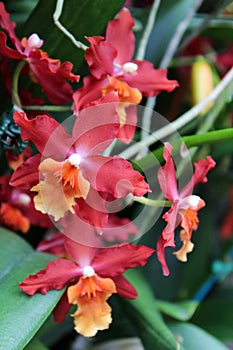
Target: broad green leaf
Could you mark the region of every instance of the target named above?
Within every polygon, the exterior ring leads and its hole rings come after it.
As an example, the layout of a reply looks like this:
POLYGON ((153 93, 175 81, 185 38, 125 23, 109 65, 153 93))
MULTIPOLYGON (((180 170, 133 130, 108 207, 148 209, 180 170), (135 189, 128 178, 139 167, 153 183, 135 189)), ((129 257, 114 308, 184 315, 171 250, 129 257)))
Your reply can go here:
POLYGON ((170 41, 174 34, 174 32, 179 24, 186 15, 188 11, 195 1, 191 0, 179 0, 175 1, 171 0, 165 0, 161 2, 161 3, 156 19, 155 25, 151 34, 147 49, 146 58, 151 61, 157 66, 161 60, 168 45, 170 41))
MULTIPOLYGON (((102 35, 109 20, 113 18, 120 9, 124 2, 123 0, 116 0, 112 1, 104 0, 64 0, 64 6, 60 21, 66 29, 72 33, 76 39, 88 45, 88 43, 85 39, 85 36, 102 35)), ((76 72, 83 62, 84 52, 76 47, 74 45, 56 26, 53 21, 53 15, 56 5, 56 0, 40 0, 36 7, 21 30, 20 33, 21 36, 28 36, 35 31, 44 41, 43 49, 48 52, 49 56, 54 58, 58 58, 64 61, 71 61, 74 65, 76 72)))
POLYGON ((28 345, 23 349, 25 350, 50 350, 42 344, 38 339, 34 338, 35 339, 32 339, 28 345))
POLYGON ((189 323, 171 323, 169 326, 170 330, 175 334, 177 338, 181 340, 183 347, 188 350, 199 350, 203 349, 220 350, 227 350, 227 347, 214 337, 202 329, 196 326, 189 323))
POLYGON ((0 277, 1 288, 0 289, 0 330, 1 348, 9 350, 19 350, 24 348, 32 338, 51 313, 54 307, 64 291, 50 291, 47 295, 36 294, 33 296, 29 296, 24 293, 18 288, 18 284, 30 274, 35 273, 44 268, 48 262, 54 259, 52 255, 35 252, 31 246, 24 240, 17 235, 7 230, 1 228, 0 232, 1 242, 0 264, 1 268, 0 277))
POLYGON ((125 307, 128 312, 128 317, 133 319, 132 321, 140 336, 144 346, 146 350, 156 349, 165 350, 177 350, 177 343, 173 335, 169 330, 165 324, 157 308, 156 301, 147 283, 138 272, 136 269, 127 272, 126 275, 127 278, 135 287, 137 289, 138 295, 137 299, 133 300, 128 300, 124 299, 125 307))
POLYGON ((156 302, 158 310, 165 314, 178 320, 182 321, 186 321, 190 319, 193 315, 197 308, 199 304, 199 302, 192 300, 181 302, 176 302, 176 303, 159 300, 156 301, 156 302))
MULTIPOLYGON (((192 319, 192 322, 199 326, 204 328, 205 330, 209 332, 223 341, 229 341, 233 342, 233 311, 232 313, 233 307, 233 299, 225 299, 223 293, 221 293, 220 297, 209 300, 207 300, 200 304, 200 306, 192 319)), ((231 296, 232 294, 232 288, 231 290, 231 296)))

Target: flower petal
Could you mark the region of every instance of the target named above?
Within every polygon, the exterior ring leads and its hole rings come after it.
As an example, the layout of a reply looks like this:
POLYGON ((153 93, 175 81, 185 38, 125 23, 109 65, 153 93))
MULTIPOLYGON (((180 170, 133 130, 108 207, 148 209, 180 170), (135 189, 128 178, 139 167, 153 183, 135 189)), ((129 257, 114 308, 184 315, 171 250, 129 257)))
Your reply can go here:
POLYGON ((133 299, 137 298, 137 292, 133 285, 123 276, 117 276, 112 278, 116 286, 117 292, 120 296, 129 299, 133 299))
MULTIPOLYGON (((6 41, 7 43, 7 37, 4 32, 0 32, 0 52, 1 56, 5 57, 10 58, 21 60, 25 58, 26 56, 19 52, 15 50, 14 50, 7 46, 6 41)), ((1 2, 0 4, 2 4, 1 2)))
POLYGON ((72 305, 68 302, 68 300, 67 291, 65 291, 58 303, 55 307, 53 311, 53 314, 54 320, 56 323, 60 323, 64 321, 66 317, 66 316, 70 309, 72 305))
POLYGON ((162 91, 171 92, 179 85, 177 81, 167 79, 167 69, 155 69, 152 63, 144 60, 142 61, 134 60, 133 63, 137 64, 138 68, 137 72, 134 74, 128 74, 120 77, 121 80, 127 82, 131 86, 138 89, 143 95, 149 97, 157 95, 162 91))
POLYGON ((116 156, 114 157, 93 156, 87 158, 82 165, 82 171, 85 178, 90 182, 92 186, 98 191, 104 192, 112 194, 116 198, 120 198, 124 197, 130 193, 136 196, 141 196, 148 192, 149 188, 148 184, 144 181, 144 177, 137 171, 133 169, 132 165, 126 160, 116 156), (107 181, 110 177, 111 181, 107 181))
POLYGON ((135 43, 135 38, 133 33, 132 28, 134 24, 134 21, 128 9, 124 8, 119 12, 118 18, 111 20, 108 24, 106 31, 106 41, 112 44, 112 45, 117 51, 117 56, 115 60, 118 64, 122 64, 126 63, 131 60, 132 56, 133 56, 135 43))
POLYGON ((162 191, 166 199, 170 200, 171 201, 175 201, 178 197, 178 193, 176 175, 174 163, 172 157, 172 147, 169 143, 165 143, 164 146, 163 156, 165 160, 165 165, 160 168, 158 172, 158 180, 162 191))
POLYGON ((66 132, 63 126, 54 119, 45 114, 46 115, 40 115, 33 119, 29 120, 24 112, 14 112, 14 119, 15 123, 21 127, 21 135, 24 140, 29 140, 33 142, 41 154, 45 150, 44 156, 48 157, 53 155, 59 157, 66 155, 71 145, 71 138, 66 132), (44 147, 48 144, 46 148, 44 147))
POLYGON ((105 37, 97 36, 93 37, 86 37, 90 44, 90 47, 86 50, 85 54, 85 58, 88 64, 90 72, 95 78, 100 79, 104 78, 108 74, 113 75, 113 62, 116 56, 117 56, 117 52, 110 42, 103 41, 105 37))
POLYGON ((59 290, 63 288, 70 282, 82 274, 82 270, 77 265, 70 261, 65 259, 60 259, 49 262, 44 270, 42 270, 35 274, 28 276, 24 281, 19 284, 19 288, 20 288, 26 293, 30 295, 34 295, 37 291, 42 294, 46 294, 50 290, 59 290))
POLYGON ((109 146, 117 136, 119 129, 119 121, 118 116, 116 112, 116 102, 106 103, 103 99, 101 104, 86 108, 80 111, 78 115, 75 123, 73 129, 73 137, 76 141, 74 145, 76 152, 80 154, 81 157, 94 154, 99 154, 109 146))
POLYGON ((71 73, 72 65, 70 62, 64 62, 62 65, 59 60, 55 60, 51 59, 41 50, 37 49, 38 50, 31 51, 28 60, 27 60, 34 75, 37 81, 40 85, 44 91, 49 100, 54 104, 60 105, 68 102, 72 101, 72 96, 73 90, 70 84, 66 82, 67 78, 72 81, 78 81, 80 76, 75 76, 71 73))
POLYGON ((116 293, 115 283, 109 278, 102 278, 96 275, 93 276, 85 278, 81 277, 76 285, 70 286, 67 291, 69 303, 76 304, 78 305, 78 309, 72 316, 74 317, 75 329, 77 332, 87 337, 94 336, 98 330, 103 330, 109 328, 109 324, 112 322, 111 313, 111 307, 105 301, 114 293, 116 293))
POLYGON ((17 37, 14 30, 16 26, 16 24, 10 20, 10 16, 8 12, 6 11, 5 6, 3 2, 0 2, 0 26, 6 31, 10 38, 12 42, 15 46, 17 50, 17 51, 22 52, 22 49, 20 41, 17 37))
POLYGON ((136 246, 132 244, 124 244, 122 245, 116 246, 109 248, 102 249, 95 257, 92 262, 92 266, 98 274, 102 276, 115 277, 124 273, 127 269, 136 267, 137 266, 144 266, 150 256, 154 253, 153 249, 143 245, 136 246))
POLYGON ((193 251, 194 245, 191 241, 191 237, 189 235, 185 230, 181 230, 180 233, 180 239, 183 243, 182 247, 177 251, 173 253, 177 258, 178 260, 183 262, 187 262, 187 254, 193 251))
POLYGON ((193 188, 199 183, 203 183, 207 182, 207 178, 206 176, 209 171, 210 170, 215 167, 215 162, 210 155, 206 159, 200 160, 194 164, 195 169, 192 177, 190 180, 182 190, 179 197, 183 198, 187 196, 192 194, 193 188))
POLYGON ((7 227, 12 229, 15 231, 20 231, 24 233, 27 233, 30 227, 30 222, 28 218, 24 216, 22 212, 17 208, 7 203, 2 203, 0 207, 0 224, 7 227))
POLYGON ((21 165, 16 169, 11 177, 10 184, 11 186, 18 187, 24 189, 30 189, 31 187, 39 182, 39 173, 38 168, 41 160, 41 156, 42 155, 38 154, 29 158, 21 165))
POLYGON ((158 239, 156 247, 156 252, 158 260, 161 264, 164 276, 168 276, 170 273, 169 269, 166 262, 165 252, 165 248, 167 245, 167 241, 165 240, 164 239, 162 235, 158 239))
POLYGON ((50 158, 47 158, 40 164, 39 169, 45 180, 40 181, 37 185, 32 187, 30 191, 38 192, 34 199, 35 208, 45 214, 52 215, 55 221, 57 221, 64 216, 67 211, 74 213, 73 205, 75 204, 75 196, 76 192, 75 189, 70 188, 70 186, 67 188, 62 185, 61 178, 62 162, 57 162, 50 158))

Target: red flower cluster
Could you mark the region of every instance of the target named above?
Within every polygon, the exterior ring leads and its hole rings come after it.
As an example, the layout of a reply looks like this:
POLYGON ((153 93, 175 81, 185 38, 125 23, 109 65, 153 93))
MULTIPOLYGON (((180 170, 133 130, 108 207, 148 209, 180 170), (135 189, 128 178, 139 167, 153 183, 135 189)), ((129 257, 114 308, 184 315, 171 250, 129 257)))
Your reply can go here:
MULTIPOLYGON (((126 298, 136 298, 137 294, 135 289, 122 275, 127 269, 145 265, 154 250, 145 246, 126 243, 129 235, 137 235, 138 231, 135 225, 127 218, 119 218, 111 212, 111 205, 120 206, 117 201, 129 197, 141 197, 151 191, 149 186, 142 175, 132 167, 130 162, 118 156, 107 156, 102 153, 117 139, 127 143, 133 139, 137 122, 136 107, 144 96, 154 96, 163 91, 169 92, 178 86, 178 82, 167 79, 167 69, 154 69, 152 63, 133 59, 135 41, 132 29, 134 23, 129 11, 125 8, 120 11, 118 18, 111 20, 107 26, 105 38, 100 36, 87 38, 90 45, 84 54, 91 75, 83 79, 83 87, 76 90, 66 81, 77 82, 80 76, 71 73, 72 63, 50 58, 41 48, 43 41, 34 33, 28 38, 18 39, 14 30, 15 26, 5 9, 3 3, 0 3, 0 25, 4 31, 0 33, 1 70, 13 61, 24 61, 27 69, 23 71, 35 82, 39 84, 47 97, 54 104, 62 104, 73 101, 74 116, 68 128, 47 114, 29 116, 17 106, 13 116, 15 125, 20 127, 22 140, 33 144, 37 151, 33 154, 29 151, 16 156, 17 162, 12 162, 14 151, 7 157, 14 171, 11 175, 5 175, 0 178, 0 222, 16 231, 28 232, 31 224, 49 228, 58 222, 61 232, 54 234, 50 240, 41 241, 37 249, 55 254, 60 258, 49 263, 45 269, 26 278, 19 286, 25 293, 32 295, 37 292, 44 294, 53 289, 60 290, 66 287, 65 293, 54 311, 55 320, 62 321, 72 305, 76 304, 78 308, 73 315, 76 331, 86 336, 94 336, 98 330, 107 329, 111 321, 111 309, 106 301, 114 292, 126 298), (13 49, 8 46, 7 40, 11 41, 13 49), (115 245, 103 248, 111 243, 115 245)), ((159 171, 159 182, 165 198, 172 202, 171 208, 163 217, 168 223, 159 239, 157 247, 157 254, 165 274, 169 274, 163 251, 166 246, 174 246, 174 229, 180 223, 183 246, 176 254, 180 260, 185 261, 187 252, 192 251, 191 234, 198 225, 197 212, 204 204, 203 200, 192 194, 192 187, 199 182, 205 182, 207 171, 214 166, 214 162, 210 157, 197 163, 193 178, 179 194, 177 189, 174 166, 171 156, 171 146, 166 143, 164 152, 165 164, 159 171)), ((29 94, 20 91, 18 96, 25 96, 34 101, 29 94)))

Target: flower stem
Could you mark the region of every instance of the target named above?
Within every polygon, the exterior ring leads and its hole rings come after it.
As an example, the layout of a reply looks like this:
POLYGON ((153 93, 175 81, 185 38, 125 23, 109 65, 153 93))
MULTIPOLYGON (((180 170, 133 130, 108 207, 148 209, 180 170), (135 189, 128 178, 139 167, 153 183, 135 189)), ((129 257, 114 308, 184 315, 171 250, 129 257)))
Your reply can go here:
POLYGON ((61 112, 72 111, 72 107, 70 106, 64 106, 46 105, 34 105, 32 106, 23 106, 21 107, 25 110, 30 110, 35 111, 33 110, 40 111, 46 111, 61 112))
POLYGON ((59 20, 60 16, 61 16, 64 2, 64 0, 57 0, 55 12, 53 14, 53 19, 56 26, 69 38, 76 47, 85 51, 89 47, 87 46, 81 42, 76 40, 76 38, 63 26, 59 20))
POLYGON ((27 62, 23 60, 21 61, 20 61, 16 68, 14 72, 12 86, 12 104, 20 108, 21 108, 21 102, 18 94, 18 90, 19 76, 22 69, 26 63, 27 62))
POLYGON ((129 147, 125 151, 121 152, 119 156, 129 158, 138 153, 142 147, 148 146, 152 145, 155 141, 160 140, 164 138, 169 136, 174 133, 174 130, 178 130, 193 120, 199 115, 203 108, 211 102, 217 99, 221 93, 223 93, 225 89, 232 84, 233 78, 233 67, 229 71, 211 93, 202 101, 186 112, 178 118, 173 122, 165 126, 160 129, 153 132, 148 138, 137 143, 129 147))
POLYGON ((150 206, 159 207, 171 207, 172 203, 171 201, 161 200, 154 200, 144 197, 139 197, 133 196, 133 200, 138 203, 150 206))

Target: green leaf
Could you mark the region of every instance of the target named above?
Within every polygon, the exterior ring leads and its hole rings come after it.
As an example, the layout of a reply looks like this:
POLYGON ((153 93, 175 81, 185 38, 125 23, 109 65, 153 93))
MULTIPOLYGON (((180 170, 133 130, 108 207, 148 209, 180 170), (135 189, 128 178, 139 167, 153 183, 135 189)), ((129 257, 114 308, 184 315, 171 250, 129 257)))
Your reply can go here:
POLYGON ((174 302, 169 302, 161 300, 157 300, 156 302, 158 310, 169 316, 181 321, 186 321, 190 319, 193 315, 197 308, 199 304, 199 302, 192 300, 180 302, 172 303, 174 302))
MULTIPOLYGON (((201 303, 196 313, 192 319, 192 322, 199 326, 204 328, 207 331, 211 333, 223 341, 229 341, 233 342, 233 333, 232 329, 233 319, 233 312, 232 314, 233 306, 233 300, 225 299, 223 293, 221 293, 220 297, 205 301, 201 303)), ((232 288, 231 290, 231 296, 232 294, 232 288)))
POLYGON ((50 350, 42 344, 37 338, 33 338, 35 339, 32 339, 28 345, 23 349, 25 350, 50 350))
POLYGON ((16 234, 2 228, 0 229, 1 243, 0 266, 1 266, 0 279, 1 286, 0 293, 0 330, 1 348, 9 350, 19 350, 25 347, 48 317, 64 291, 51 291, 45 295, 37 294, 33 296, 29 296, 22 292, 18 287, 19 283, 30 274, 35 273, 44 268, 49 261, 54 260, 54 256, 46 254, 35 252, 30 245, 16 234))
POLYGON ((157 67, 161 60, 171 39, 172 38, 177 27, 187 14, 188 11, 195 1, 187 0, 179 0, 175 1, 171 0, 165 0, 161 2, 161 3, 156 19, 155 25, 151 34, 150 41, 149 39, 146 59, 152 61, 157 67))
POLYGON ((173 323, 169 325, 170 330, 175 334, 177 338, 181 340, 183 345, 185 349, 190 350, 210 349, 213 350, 227 350, 227 347, 214 337, 206 332, 202 329, 196 326, 189 323, 173 323))
MULTIPOLYGON (((104 0, 64 0, 64 6, 60 21, 66 29, 72 33, 78 41, 84 42, 87 46, 88 42, 85 40, 85 36, 101 35, 103 32, 109 20, 113 18, 115 14, 119 11, 125 0, 116 0, 112 1, 104 0)), ((44 41, 43 49, 53 58, 58 58, 64 61, 71 61, 74 65, 76 72, 83 62, 84 52, 76 47, 74 45, 56 26, 53 21, 53 15, 56 5, 56 0, 40 0, 36 7, 21 30, 20 32, 20 36, 28 36, 35 31, 44 41)))
POLYGON ((134 285, 138 293, 137 299, 133 300, 128 300, 124 299, 125 307, 128 312, 128 317, 131 318, 137 331, 140 336, 144 346, 146 350, 156 349, 165 350, 177 350, 177 343, 173 335, 169 330, 165 324, 157 308, 156 301, 147 283, 143 278, 138 272, 139 271, 135 269, 127 272, 126 275, 127 279, 134 285))

